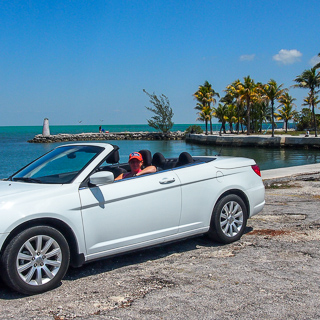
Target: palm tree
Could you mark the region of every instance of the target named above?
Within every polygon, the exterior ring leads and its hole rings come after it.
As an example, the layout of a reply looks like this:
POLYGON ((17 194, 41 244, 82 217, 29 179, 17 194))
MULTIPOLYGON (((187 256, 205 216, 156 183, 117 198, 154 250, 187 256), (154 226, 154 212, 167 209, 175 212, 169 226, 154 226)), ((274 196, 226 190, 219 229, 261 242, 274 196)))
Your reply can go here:
POLYGON ((256 96, 256 92, 255 88, 256 88, 254 80, 249 77, 251 76, 246 76, 248 77, 244 77, 244 82, 242 83, 240 82, 237 87, 239 91, 239 95, 240 101, 241 101, 245 102, 246 106, 247 120, 247 135, 250 135, 250 111, 253 101, 254 97, 256 96))
POLYGON ((284 84, 278 85, 275 80, 271 79, 270 80, 266 85, 265 85, 263 89, 265 97, 270 101, 271 105, 271 111, 272 131, 272 137, 274 137, 274 106, 275 100, 278 100, 284 93, 288 91, 288 89, 281 89, 283 85, 284 84))
POLYGON ((271 121, 271 109, 267 100, 262 99, 259 103, 258 101, 259 109, 258 114, 259 126, 259 130, 260 134, 262 132, 263 122, 266 122, 271 121))
POLYGON ((269 105, 269 101, 266 97, 264 93, 264 87, 265 85, 260 82, 256 84, 256 95, 254 98, 253 105, 255 112, 256 117, 254 123, 253 123, 258 131, 261 133, 262 132, 263 122, 266 122, 271 121, 271 109, 269 105))
POLYGON ((206 106, 201 105, 203 104, 197 103, 197 105, 194 109, 201 110, 197 113, 199 117, 195 120, 200 121, 206 122, 205 123, 205 133, 207 136, 208 132, 208 122, 211 117, 212 117, 211 112, 211 111, 210 107, 206 106))
POLYGON ((316 108, 317 106, 320 102, 318 95, 310 96, 310 92, 307 97, 305 97, 303 101, 304 101, 303 106, 309 106, 309 109, 311 109, 312 104, 312 100, 313 98, 314 107, 316 108))
POLYGON ((317 127, 315 113, 315 96, 319 91, 320 90, 315 90, 320 87, 320 72, 316 72, 316 66, 310 69, 308 69, 304 70, 301 75, 297 76, 295 80, 294 81, 298 83, 294 85, 294 87, 303 88, 309 89, 309 100, 311 104, 312 110, 313 120, 315 133, 315 137, 317 137, 317 127))
POLYGON ((236 106, 232 104, 228 104, 227 107, 226 119, 228 123, 230 128, 230 132, 233 133, 233 122, 234 124, 237 120, 236 113, 236 106))
POLYGON ((233 123, 235 123, 237 122, 236 111, 237 106, 236 105, 233 97, 232 94, 227 93, 224 97, 220 99, 220 102, 223 102, 226 107, 225 119, 229 124, 231 134, 232 132, 233 134, 233 123))
POLYGON ((221 121, 220 135, 222 130, 224 134, 225 133, 226 133, 225 125, 227 120, 228 107, 227 106, 220 103, 219 104, 217 108, 214 107, 212 113, 213 116, 217 118, 220 123, 221 121))
MULTIPOLYGON (((314 104, 314 108, 317 108, 317 105, 320 104, 320 101, 318 95, 310 96, 310 92, 307 97, 304 98, 302 106, 308 106, 310 111, 312 108, 312 103, 314 104)), ((311 125, 309 127, 313 124, 314 126, 314 118, 311 122, 311 125)), ((314 117, 313 116, 312 114, 312 118, 314 117)), ((317 121, 318 123, 318 120, 317 121)))
POLYGON ((231 99, 236 101, 235 102, 237 111, 237 134, 239 134, 240 126, 240 117, 243 106, 243 103, 240 98, 240 87, 241 83, 239 79, 235 81, 230 85, 228 86, 227 87, 225 91, 227 93, 224 99, 229 100, 231 99), (229 97, 231 98, 226 98, 229 97))
POLYGON ((259 82, 255 84, 255 94, 253 98, 251 112, 251 127, 255 128, 254 129, 254 132, 258 132, 258 130, 261 134, 262 130, 263 122, 267 122, 267 120, 271 120, 271 109, 269 106, 269 102, 267 98, 265 97, 263 89, 264 89, 264 84, 263 84, 259 82))
MULTIPOLYGON (((313 67, 316 69, 320 68, 320 62, 319 62, 313 67)), ((320 58, 320 53, 318 53, 318 57, 320 58)))
POLYGON ((297 99, 290 96, 288 92, 286 92, 281 96, 279 97, 280 107, 279 105, 278 113, 275 113, 276 116, 278 120, 283 120, 285 125, 285 131, 287 134, 288 125, 288 121, 296 117, 297 115, 297 111, 292 109, 296 105, 292 102, 297 99))
MULTIPOLYGON (((198 91, 193 94, 193 95, 197 100, 199 102, 205 107, 209 107, 212 111, 211 106, 211 102, 213 106, 216 102, 215 96, 220 97, 219 93, 215 92, 215 90, 213 89, 211 84, 207 81, 205 81, 204 84, 199 86, 198 91)), ((212 135, 212 118, 213 117, 209 116, 210 126, 210 131, 212 135)))

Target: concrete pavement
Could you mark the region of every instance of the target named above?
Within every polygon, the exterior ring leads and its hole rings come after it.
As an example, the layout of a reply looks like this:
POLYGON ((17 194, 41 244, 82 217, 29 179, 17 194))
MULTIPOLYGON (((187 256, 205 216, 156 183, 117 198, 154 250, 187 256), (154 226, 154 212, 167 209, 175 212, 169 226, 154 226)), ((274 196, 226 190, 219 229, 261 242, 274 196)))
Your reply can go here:
POLYGON ((217 135, 193 134, 186 134, 186 141, 197 144, 231 146, 237 147, 241 146, 252 147, 267 147, 280 148, 284 147, 289 148, 303 148, 320 149, 320 137, 311 137, 284 135, 277 135, 273 137, 269 135, 247 135, 225 134, 221 136, 217 135))
POLYGON ((303 174, 307 174, 320 173, 320 163, 316 163, 318 164, 311 164, 307 165, 290 167, 273 169, 267 170, 262 170, 261 173, 262 179, 265 180, 281 178, 291 176, 299 175, 303 174))

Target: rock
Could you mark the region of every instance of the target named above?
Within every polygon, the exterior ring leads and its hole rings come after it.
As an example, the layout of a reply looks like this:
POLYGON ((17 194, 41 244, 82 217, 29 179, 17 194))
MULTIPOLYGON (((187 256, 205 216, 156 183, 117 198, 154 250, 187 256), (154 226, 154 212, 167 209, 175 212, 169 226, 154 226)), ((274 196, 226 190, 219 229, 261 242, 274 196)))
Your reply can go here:
POLYGON ((180 131, 175 132, 165 133, 153 132, 130 132, 108 133, 91 133, 69 134, 63 134, 51 135, 45 136, 41 134, 37 135, 32 139, 27 142, 32 143, 53 143, 57 142, 80 141, 88 141, 125 140, 185 140, 185 133, 180 131))

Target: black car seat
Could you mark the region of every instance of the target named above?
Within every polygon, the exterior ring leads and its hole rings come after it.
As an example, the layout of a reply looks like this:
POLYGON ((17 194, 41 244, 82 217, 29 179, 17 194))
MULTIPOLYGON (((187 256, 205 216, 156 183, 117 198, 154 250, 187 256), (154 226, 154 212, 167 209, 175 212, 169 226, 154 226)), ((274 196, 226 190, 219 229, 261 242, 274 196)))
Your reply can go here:
POLYGON ((141 155, 143 159, 143 168, 150 166, 151 166, 152 160, 152 156, 150 151, 148 150, 140 150, 139 152, 141 155))
POLYGON ((107 157, 106 162, 106 163, 111 164, 115 164, 119 163, 120 158, 119 153, 119 152, 120 151, 116 150, 114 151, 107 157))
POLYGON ((190 164, 194 162, 194 161, 191 155, 187 152, 182 152, 179 156, 178 161, 175 166, 176 167, 178 167, 190 164))
MULTIPOLYGON (((115 150, 107 157, 106 162, 108 164, 114 165, 119 163, 120 158, 118 150, 115 150)), ((114 175, 115 178, 119 176, 120 174, 128 172, 126 170, 118 166, 108 166, 104 168, 104 170, 109 171, 111 171, 114 175)))
POLYGON ((162 153, 158 152, 154 154, 152 160, 152 166, 153 164, 156 168, 157 166, 157 171, 162 170, 163 170, 165 166, 166 160, 162 153))

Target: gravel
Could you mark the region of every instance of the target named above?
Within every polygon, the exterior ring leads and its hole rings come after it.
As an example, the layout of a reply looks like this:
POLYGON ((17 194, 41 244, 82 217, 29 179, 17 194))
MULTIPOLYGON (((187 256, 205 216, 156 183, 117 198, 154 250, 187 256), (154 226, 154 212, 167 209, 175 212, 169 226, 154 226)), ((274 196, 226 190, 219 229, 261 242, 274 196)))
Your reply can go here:
POLYGON ((212 242, 205 236, 198 237, 162 246, 91 263, 77 269, 70 269, 60 287, 44 294, 32 296, 23 296, 12 291, 0 281, 0 319, 152 319, 313 319, 320 318, 320 209, 320 174, 299 176, 292 178, 266 181, 266 205, 263 212, 249 220, 246 232, 239 242, 228 245, 222 245, 212 242))

